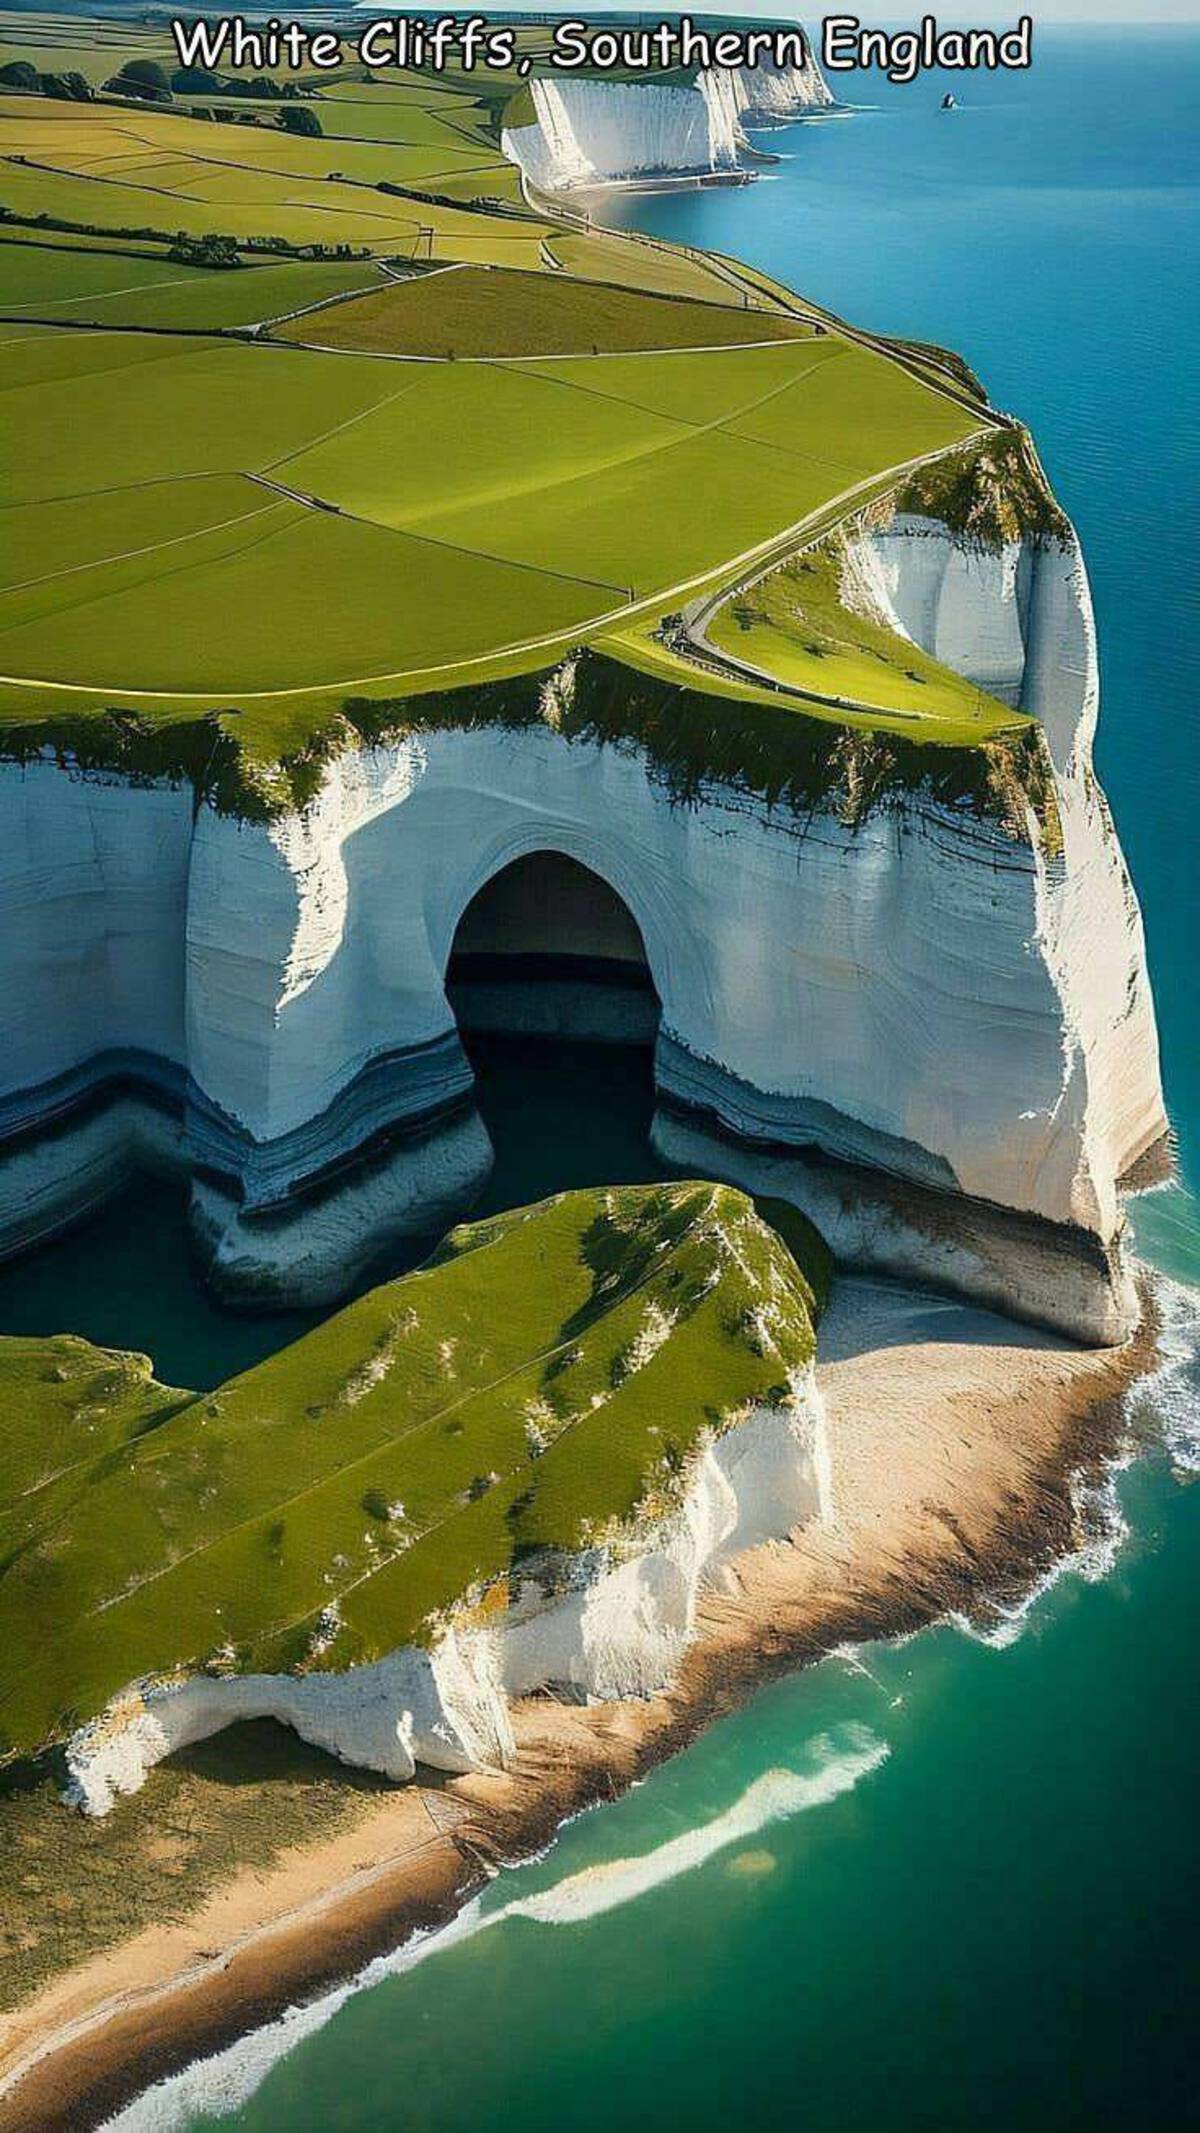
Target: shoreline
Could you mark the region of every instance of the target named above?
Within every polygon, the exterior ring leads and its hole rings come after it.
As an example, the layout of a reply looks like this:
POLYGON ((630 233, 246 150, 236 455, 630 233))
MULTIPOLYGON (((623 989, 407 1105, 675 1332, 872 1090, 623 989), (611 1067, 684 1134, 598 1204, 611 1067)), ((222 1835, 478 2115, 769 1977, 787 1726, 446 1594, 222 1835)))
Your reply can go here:
POLYGON ((672 1686, 647 1701, 576 1707, 537 1697, 514 1709, 518 1756, 513 1770, 396 1789, 331 1837, 284 1855, 268 1870, 237 1869, 184 1923, 147 1930, 78 1964, 0 2020, 0 2127, 18 2133, 92 2127, 154 2083, 352 1976, 374 1957, 450 1920, 496 1869, 541 1852, 565 1819, 621 1792, 770 1682, 846 1644, 905 1635, 988 1600, 1014 1600, 1077 1545, 1075 1481, 1109 1466, 1124 1436, 1126 1392, 1157 1360, 1157 1317, 1148 1298, 1140 1332, 1120 1350, 1085 1350, 980 1310, 866 1278, 839 1280, 819 1341, 818 1379, 825 1397, 835 1511, 830 1525, 743 1555, 701 1604, 696 1637, 672 1686))

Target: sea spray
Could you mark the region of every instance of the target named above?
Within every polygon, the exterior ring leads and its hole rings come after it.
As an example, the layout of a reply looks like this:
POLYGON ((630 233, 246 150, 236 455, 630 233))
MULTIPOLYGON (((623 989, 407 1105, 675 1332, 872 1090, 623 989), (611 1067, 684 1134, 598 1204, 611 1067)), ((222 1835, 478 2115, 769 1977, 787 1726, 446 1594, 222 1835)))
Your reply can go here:
POLYGON ((1129 1400, 1130 1421, 1140 1434, 1148 1432, 1159 1437, 1175 1474, 1182 1480, 1200 1476, 1200 1290, 1160 1275, 1155 1281, 1154 1296, 1159 1318, 1157 1367, 1133 1386, 1129 1400))
POLYGON ((435 1932, 415 1935, 403 1948, 372 1961, 351 1979, 311 2003, 289 2009, 282 2017, 152 2088, 104 2123, 108 2133, 174 2133, 199 2121, 226 2119, 248 2102, 277 2063, 310 2036, 325 2027, 352 1997, 506 1921, 523 1920, 542 1925, 576 1925, 641 1898, 773 1824, 834 1801, 880 1767, 890 1753, 888 1744, 863 1725, 851 1721, 809 1741, 802 1771, 774 1767, 755 1779, 726 1812, 647 1853, 583 1869, 542 1892, 486 1909, 487 1896, 473 1899, 449 1925, 435 1932))
POLYGON ((1122 1437, 1115 1452, 1100 1472, 1081 1470, 1070 1479, 1074 1542, 1018 1599, 984 1598, 971 1612, 953 1611, 948 1620, 962 1633, 996 1650, 1007 1649, 1018 1640, 1039 1602, 1067 1575, 1096 1585, 1111 1572, 1130 1531, 1120 1492, 1120 1479, 1149 1444, 1160 1443, 1178 1480, 1200 1476, 1200 1291, 1145 1268, 1152 1279, 1154 1302, 1158 1317, 1158 1357, 1155 1369, 1136 1379, 1126 1395, 1122 1437))

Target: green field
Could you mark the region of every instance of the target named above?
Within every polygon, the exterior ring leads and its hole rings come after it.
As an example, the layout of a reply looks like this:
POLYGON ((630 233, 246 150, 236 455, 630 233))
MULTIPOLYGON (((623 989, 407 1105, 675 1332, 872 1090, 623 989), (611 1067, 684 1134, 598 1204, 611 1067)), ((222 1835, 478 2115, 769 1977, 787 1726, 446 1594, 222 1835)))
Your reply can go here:
POLYGON ((175 261, 163 247, 149 258, 116 246, 92 250, 87 239, 58 237, 53 244, 40 245, 0 234, 0 318, 125 327, 151 326, 162 329, 222 329, 266 324, 298 309, 376 286, 378 273, 370 262, 292 261, 282 265, 252 264, 233 272, 217 272, 175 261))
POLYGON ((387 706, 396 724, 447 714, 469 722, 493 685, 545 672, 582 644, 704 696, 790 709, 801 756, 811 720, 871 724, 949 749, 1018 730, 1021 716, 928 673, 919 656, 891 668, 863 638, 820 644, 815 613, 793 630, 773 568, 888 491, 936 477, 957 510, 955 446, 990 441, 998 467, 987 524, 1021 485, 1004 429, 954 360, 854 332, 739 263, 603 229, 578 213, 526 206, 498 146, 509 85, 349 70, 301 86, 320 135, 284 132, 277 96, 190 92, 162 105, 116 100, 103 85, 134 54, 173 62, 165 28, 0 15, 0 54, 50 70, 76 66, 100 93, 84 103, 30 93, 0 93, 0 386, 8 418, 0 490, 7 573, 0 588, 0 731, 21 754, 47 741, 90 760, 182 770, 221 759, 221 805, 280 806, 299 790, 294 764, 318 760, 367 701, 387 706), (742 617, 730 638, 722 610, 701 659, 681 641, 673 618, 728 588, 742 617), (763 588, 752 631, 737 588, 757 578, 763 588), (169 728, 181 741, 165 762, 145 738, 169 728), (230 776, 224 733, 244 771, 230 776))
MULTIPOLYGON (((136 1677, 206 1664, 246 1671, 345 1667, 427 1638, 465 1596, 501 1608, 513 1565, 612 1538, 673 1502, 692 1453, 708 1432, 733 1425, 750 1404, 787 1401, 789 1378, 812 1356, 815 1287, 744 1196, 719 1185, 685 1184, 574 1193, 452 1233, 424 1270, 375 1290, 281 1353, 211 1394, 194 1396, 155 1385, 146 1359, 99 1351, 78 1340, 0 1340, 4 1451, 0 1477, 0 1735, 6 1755, 28 1754, 82 1722, 136 1677)), ((820 1252, 808 1251, 815 1282, 824 1278, 820 1252)))
MULTIPOLYGON (((269 758, 276 741, 269 699, 296 690, 315 697, 483 681, 516 656, 530 667, 640 608, 677 605, 687 588, 729 575, 742 555, 768 549, 835 496, 872 480, 879 464, 911 459, 974 430, 978 421, 877 354, 831 335, 726 351, 480 363, 392 361, 214 339, 7 328, 0 361, 12 442, 3 502, 21 516, 12 551, 34 563, 0 595, 0 708, 25 719, 50 692, 101 710, 118 701, 200 709, 239 705, 246 749, 269 758), (41 527, 55 524, 56 502, 69 503, 70 543, 55 565, 41 527), (319 587, 324 623, 319 635, 304 627, 319 587), (71 394, 72 425, 56 420, 64 390, 71 394)), ((210 278, 239 285, 281 267, 210 278)))
POLYGON ((760 311, 745 311, 553 276, 464 266, 406 279, 282 328, 282 338, 348 352, 457 358, 579 354, 598 355, 625 351, 715 347, 811 338, 811 329, 800 320, 760 311))

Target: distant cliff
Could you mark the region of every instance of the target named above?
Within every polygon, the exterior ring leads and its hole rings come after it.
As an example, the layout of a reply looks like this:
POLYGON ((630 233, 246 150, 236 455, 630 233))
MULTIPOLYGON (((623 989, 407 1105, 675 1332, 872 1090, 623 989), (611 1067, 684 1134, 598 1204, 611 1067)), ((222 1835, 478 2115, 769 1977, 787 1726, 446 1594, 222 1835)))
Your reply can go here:
POLYGON ((520 99, 501 135, 504 152, 535 186, 550 192, 642 177, 675 175, 728 176, 742 168, 747 126, 785 122, 832 106, 834 101, 812 56, 804 68, 753 67, 701 72, 693 82, 621 82, 564 76, 532 81, 527 98, 520 99))

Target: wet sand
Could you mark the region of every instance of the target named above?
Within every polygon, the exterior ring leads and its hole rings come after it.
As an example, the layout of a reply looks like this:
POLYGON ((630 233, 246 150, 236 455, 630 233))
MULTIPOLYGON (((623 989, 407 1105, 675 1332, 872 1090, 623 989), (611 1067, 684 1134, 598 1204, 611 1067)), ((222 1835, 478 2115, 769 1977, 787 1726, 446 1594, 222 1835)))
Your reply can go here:
POLYGON ((1151 1325, 1121 1351, 1082 1350, 985 1312, 874 1281, 842 1280, 820 1330, 818 1379, 825 1399, 834 1512, 829 1524, 744 1555, 703 1596, 696 1639, 672 1688, 648 1701, 581 1707, 536 1697, 515 1708, 516 1767, 502 1774, 452 1778, 383 1795, 337 1837, 283 1855, 270 1870, 238 1871, 185 1922, 149 1930, 80 1964, 0 2020, 0 2129, 82 2133, 154 2080, 270 2019, 421 1929, 449 1919, 492 1869, 543 1848, 565 1816, 617 1793, 763 1684, 844 1642, 908 1632, 989 1595, 1014 1598, 1078 1541, 1071 1477, 1110 1458, 1121 1438, 1124 1391, 1155 1359, 1151 1325))

